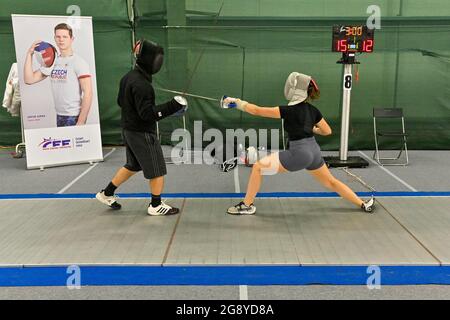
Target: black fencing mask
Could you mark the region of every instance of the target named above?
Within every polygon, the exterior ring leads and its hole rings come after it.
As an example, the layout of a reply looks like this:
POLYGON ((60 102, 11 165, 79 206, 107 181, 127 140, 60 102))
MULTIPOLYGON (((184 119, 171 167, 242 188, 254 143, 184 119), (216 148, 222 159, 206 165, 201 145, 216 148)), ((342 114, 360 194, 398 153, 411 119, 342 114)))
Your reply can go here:
POLYGON ((148 40, 142 39, 137 42, 135 46, 134 52, 136 53, 136 60, 137 64, 149 74, 151 75, 157 73, 161 69, 163 62, 164 52, 162 47, 157 44, 153 42, 148 40))

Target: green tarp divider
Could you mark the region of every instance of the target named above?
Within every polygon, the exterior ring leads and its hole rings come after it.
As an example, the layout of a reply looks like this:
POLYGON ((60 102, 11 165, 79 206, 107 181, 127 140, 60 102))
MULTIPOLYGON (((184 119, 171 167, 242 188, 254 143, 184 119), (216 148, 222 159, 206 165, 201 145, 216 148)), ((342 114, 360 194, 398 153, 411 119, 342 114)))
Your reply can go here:
MULTIPOLYGON (((314 103, 329 121, 334 131, 332 137, 318 137, 323 150, 337 150, 339 146, 342 84, 342 66, 336 63, 341 55, 331 52, 331 26, 335 24, 364 24, 369 15, 366 10, 373 3, 381 8, 381 29, 375 31, 375 53, 359 55, 359 80, 355 81, 352 92, 349 150, 374 149, 372 117, 372 107, 403 107, 406 120, 406 130, 410 134, 408 144, 409 149, 450 149, 450 130, 447 124, 450 119, 450 2, 442 0, 428 2, 411 0, 349 1, 274 1, 203 0, 105 1, 78 1, 82 15, 93 15, 102 135, 104 144, 120 144, 120 110, 115 102, 119 80, 124 73, 132 67, 131 44, 134 38, 145 37, 161 44, 166 52, 165 65, 154 78, 154 86, 218 99, 224 94, 240 97, 260 105, 269 106, 284 104, 283 88, 286 77, 292 70, 310 74, 316 79, 322 91, 321 99, 314 103), (134 24, 130 11, 134 7, 134 24), (216 16, 223 3, 222 12, 216 16)), ((280 121, 255 117, 232 110, 220 110, 215 102, 201 99, 189 98, 190 107, 186 117, 188 129, 193 133, 194 121, 202 121, 204 131, 209 128, 228 129, 263 129, 280 128, 280 121)), ((5 79, 15 57, 9 10, 0 10, 0 39, 1 43, 0 78, 5 79)), ((18 9, 13 13, 65 15, 71 1, 47 1, 45 5, 36 6, 32 1, 8 1, 2 1, 2 6, 18 9)), ((0 110, 0 145, 14 145, 20 137, 20 121, 0 110)), ((163 143, 170 143, 170 132, 182 125, 181 118, 168 118, 160 123, 163 143)), ((172 94, 157 91, 157 103, 172 98, 172 94)), ((0 89, 4 90, 4 83, 0 83, 0 89)))

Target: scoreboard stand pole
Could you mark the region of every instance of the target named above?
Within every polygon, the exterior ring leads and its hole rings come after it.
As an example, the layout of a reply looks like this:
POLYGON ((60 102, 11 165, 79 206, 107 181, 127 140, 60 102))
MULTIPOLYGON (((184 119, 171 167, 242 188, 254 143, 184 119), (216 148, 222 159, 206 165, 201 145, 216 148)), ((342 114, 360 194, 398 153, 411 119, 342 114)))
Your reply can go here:
POLYGON ((348 141, 349 129, 350 107, 350 103, 352 83, 352 64, 360 64, 355 59, 355 53, 344 52, 341 60, 336 63, 343 64, 344 69, 343 82, 343 93, 342 108, 341 125, 340 148, 339 157, 323 157, 328 167, 338 167, 361 168, 367 167, 369 164, 366 160, 358 156, 348 156, 348 141))

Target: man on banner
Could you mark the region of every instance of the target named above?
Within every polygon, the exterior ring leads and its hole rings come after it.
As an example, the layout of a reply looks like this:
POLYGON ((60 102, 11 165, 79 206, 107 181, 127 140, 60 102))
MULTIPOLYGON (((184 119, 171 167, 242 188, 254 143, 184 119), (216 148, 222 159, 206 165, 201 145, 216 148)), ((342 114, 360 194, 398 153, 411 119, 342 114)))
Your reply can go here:
POLYGON ((74 54, 72 46, 74 40, 72 28, 67 23, 59 23, 54 29, 54 39, 59 51, 59 55, 51 45, 42 41, 35 41, 31 46, 27 53, 24 68, 24 80, 26 84, 31 85, 50 77, 51 85, 57 117, 57 127, 80 125, 85 125, 91 107, 93 94, 91 76, 88 63, 78 55, 74 54), (33 71, 32 60, 33 55, 38 55, 41 66, 38 70, 33 71))

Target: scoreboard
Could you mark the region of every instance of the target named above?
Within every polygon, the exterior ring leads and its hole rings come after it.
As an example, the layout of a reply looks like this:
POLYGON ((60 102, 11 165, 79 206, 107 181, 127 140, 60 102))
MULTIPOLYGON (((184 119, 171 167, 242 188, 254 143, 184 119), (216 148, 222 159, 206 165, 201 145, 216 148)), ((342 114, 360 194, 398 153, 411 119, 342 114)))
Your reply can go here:
POLYGON ((332 51, 335 52, 351 53, 358 52, 364 52, 369 53, 373 52, 374 46, 374 29, 370 29, 365 25, 363 26, 333 26, 332 41, 332 51))

